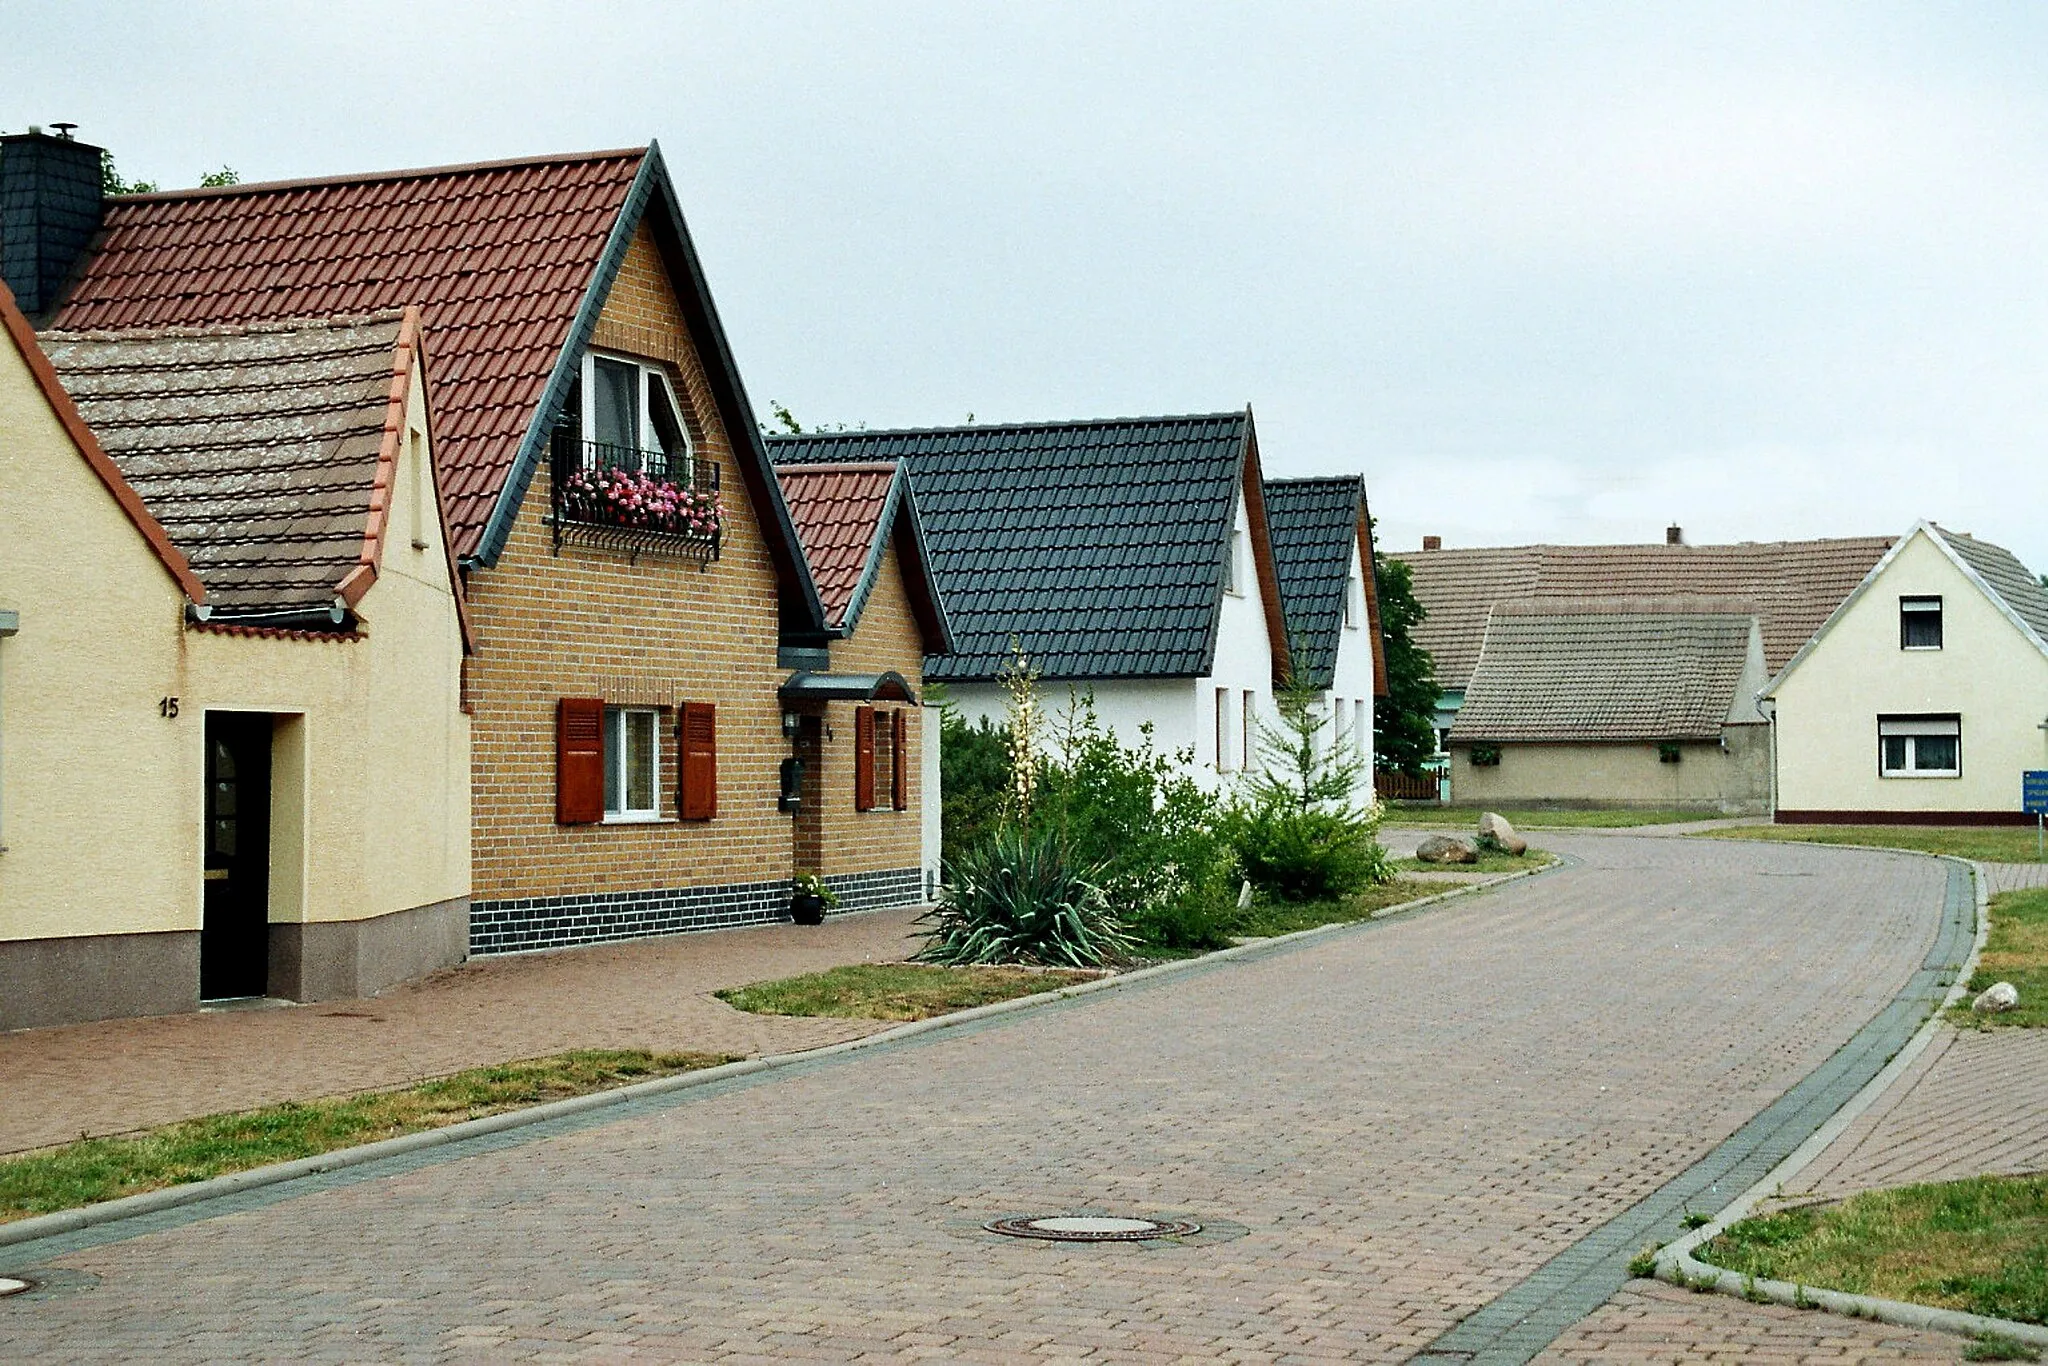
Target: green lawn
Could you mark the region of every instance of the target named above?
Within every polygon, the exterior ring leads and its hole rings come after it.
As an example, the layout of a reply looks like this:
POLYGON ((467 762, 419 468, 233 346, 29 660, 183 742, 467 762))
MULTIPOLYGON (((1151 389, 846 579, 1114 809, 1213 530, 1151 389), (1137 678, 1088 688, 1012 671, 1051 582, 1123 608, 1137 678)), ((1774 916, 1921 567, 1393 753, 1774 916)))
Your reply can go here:
POLYGON ((1989 925, 1985 947, 1967 988, 1972 997, 1999 981, 2009 981, 2019 990, 2019 1008, 2008 1012, 1980 1014, 1970 1011, 1968 998, 1949 1011, 1951 1021, 1964 1027, 2041 1027, 2048 1024, 2048 888, 1999 893, 1989 900, 1989 925))
POLYGON ((1393 860, 1395 868, 1405 873, 1425 872, 1500 873, 1520 872, 1547 866, 1556 861, 1555 856, 1533 848, 1520 855, 1480 851, 1477 862, 1470 864, 1435 864, 1413 858, 1393 860))
POLYGON ((1700 1250, 1700 1259, 1737 1273, 2035 1323, 2048 1322, 2048 1175, 2017 1177, 1985 1177, 1866 1193, 1837 1204, 1809 1207, 1742 1221, 1700 1250))
POLYGON ((1367 919, 1380 910, 1444 892, 1444 885, 1402 877, 1341 899, 1298 903, 1262 898, 1233 918, 1232 933, 1243 938, 1271 937, 1334 923, 1346 923, 1367 919))
POLYGON ((283 1103, 249 1111, 203 1117, 120 1137, 85 1139, 0 1162, 0 1222, 67 1209, 457 1123, 513 1109, 738 1060, 736 1056, 693 1053, 656 1054, 643 1051, 583 1050, 469 1070, 402 1089, 283 1103))
POLYGON ((1494 810, 1517 828, 1617 828, 1719 819, 1715 812, 1635 809, 1587 810, 1521 810, 1492 808, 1389 804, 1385 809, 1384 824, 1387 828, 1456 826, 1476 830, 1478 819, 1484 810, 1494 810))
POLYGON ((714 994, 738 1009, 760 1014, 914 1021, 962 1009, 1058 989, 1092 979, 1099 974, 1074 971, 1036 970, 1014 967, 949 967, 896 963, 840 966, 827 971, 721 990, 714 994))
POLYGON ((2034 863, 2040 861, 2036 854, 2037 831, 2031 827, 2005 826, 1977 827, 1813 825, 1757 825, 1702 832, 1696 837, 1777 841, 1801 841, 1843 845, 1900 848, 1992 862, 2034 863))

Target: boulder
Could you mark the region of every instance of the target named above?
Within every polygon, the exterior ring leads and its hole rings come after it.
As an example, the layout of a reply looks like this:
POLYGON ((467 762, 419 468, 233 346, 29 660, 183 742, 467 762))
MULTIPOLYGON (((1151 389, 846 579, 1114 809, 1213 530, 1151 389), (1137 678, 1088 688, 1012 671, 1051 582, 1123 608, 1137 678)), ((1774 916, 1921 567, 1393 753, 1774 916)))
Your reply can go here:
POLYGON ((1497 813, 1486 812, 1479 818, 1477 842, 1480 848, 1518 856, 1527 852, 1528 842, 1519 836, 1510 823, 1497 813))
POLYGON ((1416 856, 1421 862, 1439 864, 1471 864, 1477 862, 1477 852, 1471 845, 1462 840, 1443 835, 1433 835, 1424 839, 1417 845, 1416 856))
POLYGON ((2017 989, 2012 983, 2001 981, 1988 988, 1976 997, 1970 1007, 1975 1013, 1999 1013, 2017 1009, 2020 1004, 2017 989))

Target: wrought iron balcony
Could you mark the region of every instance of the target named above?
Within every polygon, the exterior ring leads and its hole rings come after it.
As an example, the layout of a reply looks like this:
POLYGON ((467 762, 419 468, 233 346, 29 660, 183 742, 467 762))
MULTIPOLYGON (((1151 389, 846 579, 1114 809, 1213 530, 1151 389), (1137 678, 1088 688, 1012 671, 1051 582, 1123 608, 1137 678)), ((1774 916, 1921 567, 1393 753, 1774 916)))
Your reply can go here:
POLYGON ((723 516, 719 467, 715 462, 575 439, 574 429, 557 429, 551 448, 551 522, 557 554, 566 542, 628 550, 636 559, 641 552, 693 559, 706 566, 720 557, 723 516))

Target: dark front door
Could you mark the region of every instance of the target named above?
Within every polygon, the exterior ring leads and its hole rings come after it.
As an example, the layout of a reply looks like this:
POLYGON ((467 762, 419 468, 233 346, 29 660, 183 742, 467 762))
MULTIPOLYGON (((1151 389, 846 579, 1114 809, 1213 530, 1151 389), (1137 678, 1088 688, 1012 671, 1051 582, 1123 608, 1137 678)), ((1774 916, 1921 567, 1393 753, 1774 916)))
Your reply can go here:
POLYGON ((201 940, 201 998, 216 999, 264 995, 267 987, 270 774, 272 719, 266 714, 210 713, 206 718, 204 906, 201 940))

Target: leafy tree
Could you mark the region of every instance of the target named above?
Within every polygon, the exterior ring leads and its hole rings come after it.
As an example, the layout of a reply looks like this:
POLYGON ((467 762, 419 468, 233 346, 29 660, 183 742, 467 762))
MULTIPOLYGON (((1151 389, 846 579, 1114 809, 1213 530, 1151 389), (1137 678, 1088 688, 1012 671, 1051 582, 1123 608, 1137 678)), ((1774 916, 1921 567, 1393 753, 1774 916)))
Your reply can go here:
POLYGON ((132 194, 156 193, 160 188, 158 183, 139 180, 131 182, 124 181, 117 169, 111 152, 103 151, 101 163, 103 195, 109 197, 132 194))
POLYGON ((1412 641, 1410 631, 1426 617, 1426 611, 1413 596, 1411 567, 1402 560, 1390 560, 1376 553, 1374 570, 1389 689, 1387 697, 1374 700, 1374 760, 1378 767, 1417 775, 1436 750, 1434 714, 1441 691, 1434 678, 1432 656, 1412 641))
POLYGON ((221 188, 241 184, 239 175, 233 168, 224 164, 219 170, 201 175, 199 184, 201 188, 221 188))
POLYGON ((983 844, 1002 823, 1004 806, 1012 787, 1008 734, 984 717, 975 725, 968 724, 956 707, 947 702, 940 709, 942 859, 949 869, 969 849, 983 844))

